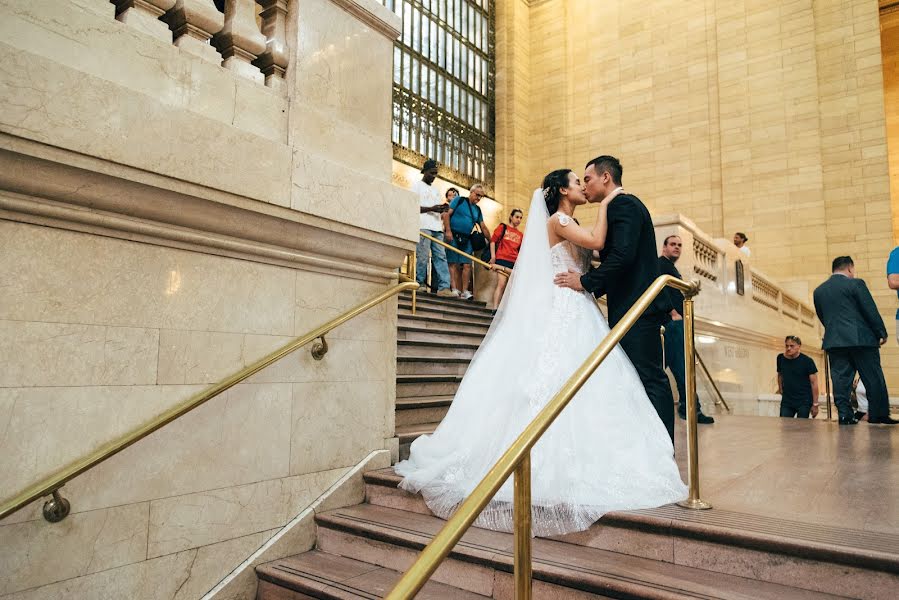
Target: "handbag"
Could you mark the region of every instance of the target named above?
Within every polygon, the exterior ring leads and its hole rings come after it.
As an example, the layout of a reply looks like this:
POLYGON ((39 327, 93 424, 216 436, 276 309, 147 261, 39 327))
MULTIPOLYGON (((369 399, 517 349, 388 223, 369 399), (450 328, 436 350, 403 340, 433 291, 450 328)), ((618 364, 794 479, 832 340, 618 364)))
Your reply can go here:
POLYGON ((470 240, 473 251, 476 253, 481 251, 488 247, 488 243, 486 237, 480 229, 480 225, 475 220, 471 206, 470 200, 466 199, 466 203, 471 219, 476 224, 468 235, 470 240))

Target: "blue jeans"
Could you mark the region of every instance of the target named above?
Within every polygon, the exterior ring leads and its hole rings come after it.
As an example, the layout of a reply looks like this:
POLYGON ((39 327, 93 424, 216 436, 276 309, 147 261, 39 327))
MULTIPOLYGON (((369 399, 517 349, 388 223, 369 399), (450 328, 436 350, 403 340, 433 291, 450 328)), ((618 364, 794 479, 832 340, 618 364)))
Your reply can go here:
MULTIPOLYGON (((437 290, 450 289, 450 279, 445 247, 420 236, 417 246, 416 277, 418 282, 424 289, 429 271, 429 260, 432 260, 437 279, 437 290)), ((445 232, 421 229, 421 232, 443 241, 445 232)))
MULTIPOLYGON (((678 412, 682 415, 686 415, 686 391, 685 368, 684 333, 683 320, 672 321, 665 324, 664 342, 665 350, 665 366, 670 369, 676 384, 679 398, 678 412)), ((696 411, 701 413, 701 408, 697 393, 696 411)))

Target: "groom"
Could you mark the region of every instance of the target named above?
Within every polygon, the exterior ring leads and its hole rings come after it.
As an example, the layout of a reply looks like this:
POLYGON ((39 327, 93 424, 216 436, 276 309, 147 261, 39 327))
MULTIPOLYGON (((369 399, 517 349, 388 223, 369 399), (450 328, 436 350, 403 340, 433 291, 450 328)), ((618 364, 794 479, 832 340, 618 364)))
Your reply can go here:
MULTIPOLYGON (((605 247, 600 253, 601 265, 581 276, 573 271, 556 275, 555 284, 577 290, 586 290, 598 297, 607 296, 609 325, 613 328, 659 275, 654 227, 648 210, 637 197, 626 193, 621 193, 607 206, 608 230, 605 247)), ((674 402, 670 385, 662 366, 662 350, 659 329, 665 322, 672 308, 665 294, 660 294, 620 342, 633 364, 654 407, 673 440, 674 424, 674 402)), ((587 165, 583 181, 589 203, 598 203, 621 186, 623 168, 617 158, 604 155, 591 160, 587 165)))

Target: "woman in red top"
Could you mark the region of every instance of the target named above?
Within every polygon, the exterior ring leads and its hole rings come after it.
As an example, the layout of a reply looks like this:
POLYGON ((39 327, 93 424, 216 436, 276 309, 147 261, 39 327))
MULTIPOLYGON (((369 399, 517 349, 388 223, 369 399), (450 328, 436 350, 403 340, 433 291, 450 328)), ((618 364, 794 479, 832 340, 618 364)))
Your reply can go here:
MULTIPOLYGON (((491 258, 490 263, 504 268, 508 271, 512 271, 523 241, 523 233, 518 229, 523 217, 523 212, 517 208, 512 210, 509 220, 509 225, 502 224, 494 230, 491 240, 491 258)), ((493 306, 494 312, 498 307, 508 281, 508 277, 498 276, 493 299, 493 306)))

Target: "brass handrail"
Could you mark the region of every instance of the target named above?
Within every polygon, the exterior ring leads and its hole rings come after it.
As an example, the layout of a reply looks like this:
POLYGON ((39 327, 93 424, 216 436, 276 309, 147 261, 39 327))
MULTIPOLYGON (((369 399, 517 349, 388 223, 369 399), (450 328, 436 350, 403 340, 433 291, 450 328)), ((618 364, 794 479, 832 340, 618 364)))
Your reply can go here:
POLYGON ((697 423, 696 407, 693 314, 693 297, 699 292, 699 282, 689 283, 669 275, 662 275, 653 282, 558 392, 529 424, 495 464, 428 545, 386 598, 390 600, 408 600, 415 596, 513 472, 515 473, 514 489, 515 555, 514 561, 515 597, 519 600, 529 600, 531 596, 530 523, 530 451, 568 403, 666 286, 674 287, 685 293, 684 308, 685 366, 687 382, 687 406, 689 481, 689 498, 679 504, 687 508, 703 509, 711 506, 699 498, 697 423))
POLYGON ((44 514, 48 521, 55 522, 63 519, 69 513, 69 502, 59 495, 59 490, 64 484, 101 463, 154 432, 203 404, 301 347, 320 338, 322 341, 313 347, 313 357, 320 361, 328 349, 324 337, 328 332, 395 295, 406 290, 415 290, 420 286, 407 275, 400 275, 400 283, 347 311, 312 331, 298 338, 211 387, 195 395, 162 413, 150 421, 68 465, 51 475, 26 488, 0 504, 0 521, 41 497, 50 495, 54 498, 45 504, 44 514))
POLYGON ((437 243, 446 248, 456 253, 466 257, 488 269, 493 270, 503 275, 508 278, 510 275, 505 268, 498 265, 492 265, 447 243, 427 234, 420 232, 420 236, 437 243))
POLYGON ((729 412, 731 412, 730 408, 705 364, 698 351, 695 351, 696 360, 715 393, 717 397, 715 404, 723 404, 724 408, 729 412))

